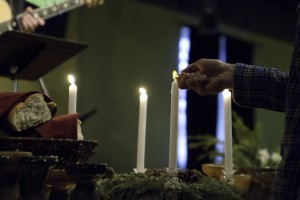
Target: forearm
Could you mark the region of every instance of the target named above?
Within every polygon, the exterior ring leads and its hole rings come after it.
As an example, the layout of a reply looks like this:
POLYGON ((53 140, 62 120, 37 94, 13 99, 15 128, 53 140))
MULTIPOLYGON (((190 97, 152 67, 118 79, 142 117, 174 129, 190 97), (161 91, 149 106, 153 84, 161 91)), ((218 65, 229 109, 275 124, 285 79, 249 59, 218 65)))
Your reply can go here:
POLYGON ((267 109, 276 111, 285 112, 286 89, 288 77, 288 73, 281 72, 274 68, 266 68, 257 66, 241 64, 237 63, 235 67, 234 73, 233 94, 234 101, 239 105, 243 106, 267 109))

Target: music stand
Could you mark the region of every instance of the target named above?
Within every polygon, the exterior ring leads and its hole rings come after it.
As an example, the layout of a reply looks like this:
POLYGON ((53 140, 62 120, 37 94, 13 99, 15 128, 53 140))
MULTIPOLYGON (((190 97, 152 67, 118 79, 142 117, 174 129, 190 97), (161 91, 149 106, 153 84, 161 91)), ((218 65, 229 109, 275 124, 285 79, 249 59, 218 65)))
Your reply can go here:
POLYGON ((12 78, 15 82, 15 91, 17 86, 17 79, 36 80, 49 72, 53 69, 72 57, 87 47, 87 45, 85 44, 75 42, 43 35, 23 33, 24 32, 8 31, 0 35, 0 76, 8 77, 12 78))

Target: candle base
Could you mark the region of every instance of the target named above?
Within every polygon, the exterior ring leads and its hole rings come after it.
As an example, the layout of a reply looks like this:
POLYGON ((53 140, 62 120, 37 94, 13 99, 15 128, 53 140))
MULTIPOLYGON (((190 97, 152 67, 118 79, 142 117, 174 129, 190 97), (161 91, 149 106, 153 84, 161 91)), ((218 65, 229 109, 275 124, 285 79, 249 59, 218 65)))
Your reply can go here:
POLYGON ((234 183, 234 178, 235 170, 222 170, 224 177, 224 181, 231 185, 235 184, 234 183))
POLYGON ((135 169, 132 170, 136 173, 144 173, 148 170, 146 168, 142 169, 133 168, 135 169))
POLYGON ((167 168, 167 171, 170 176, 175 176, 173 177, 177 176, 179 169, 177 168, 167 168))

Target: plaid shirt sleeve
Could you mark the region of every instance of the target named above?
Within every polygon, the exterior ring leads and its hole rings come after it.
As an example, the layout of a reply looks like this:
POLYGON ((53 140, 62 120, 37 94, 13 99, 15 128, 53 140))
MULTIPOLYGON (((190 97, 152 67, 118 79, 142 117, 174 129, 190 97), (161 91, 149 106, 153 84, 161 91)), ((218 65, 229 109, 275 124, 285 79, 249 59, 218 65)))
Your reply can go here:
POLYGON ((234 102, 242 106, 260 108, 283 112, 285 111, 286 97, 286 88, 288 80, 288 72, 281 72, 274 68, 269 68, 245 64, 237 63, 235 67, 234 76, 234 83, 233 94, 234 102))

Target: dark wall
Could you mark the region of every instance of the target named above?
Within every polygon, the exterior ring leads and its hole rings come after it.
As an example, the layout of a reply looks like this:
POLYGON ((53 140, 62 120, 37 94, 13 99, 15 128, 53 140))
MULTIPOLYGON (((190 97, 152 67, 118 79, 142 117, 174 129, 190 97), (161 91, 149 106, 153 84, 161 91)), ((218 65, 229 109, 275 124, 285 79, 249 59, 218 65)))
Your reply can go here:
POLYGON ((163 0, 165 1, 157 0, 142 0, 142 1, 160 6, 169 9, 175 10, 189 15, 198 17, 201 19, 204 13, 208 10, 215 12, 221 22, 247 30, 289 41, 293 41, 295 29, 297 13, 296 14, 298 0, 226 0, 163 0))

